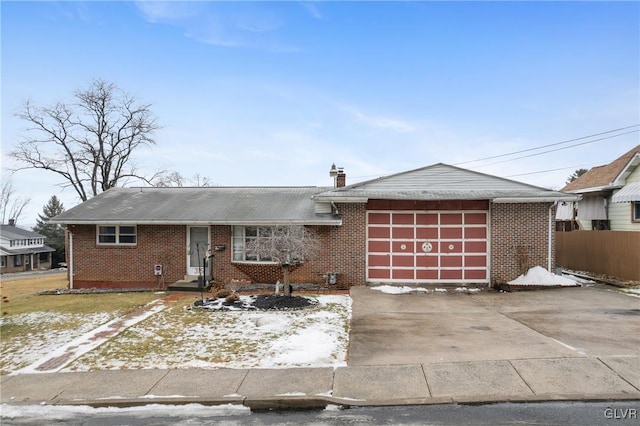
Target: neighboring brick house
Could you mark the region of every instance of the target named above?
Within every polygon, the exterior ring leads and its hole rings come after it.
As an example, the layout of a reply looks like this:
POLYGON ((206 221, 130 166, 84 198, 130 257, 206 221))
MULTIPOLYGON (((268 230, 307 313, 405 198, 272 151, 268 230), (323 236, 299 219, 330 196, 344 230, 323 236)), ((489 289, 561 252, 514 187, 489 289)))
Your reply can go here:
POLYGON ((562 191, 582 196, 581 200, 575 205, 571 203, 565 203, 564 210, 568 213, 564 216, 558 215, 557 220, 571 220, 573 212, 577 212, 576 218, 581 230, 640 231, 640 146, 639 144, 610 163, 602 166, 594 167, 564 187, 562 191))
POLYGON ((56 250, 45 245, 45 237, 40 234, 17 227, 14 221, 10 219, 9 224, 4 224, 0 225, 0 274, 8 273, 23 272, 35 270, 50 269, 52 266, 52 260, 51 253, 56 250))
POLYGON ((196 188, 113 188, 50 220, 67 226, 67 251, 72 285, 76 287, 156 287, 162 281, 169 283, 197 275, 204 250, 211 249, 215 256, 212 260, 213 275, 217 281, 226 283, 235 280, 274 283, 282 276, 277 266, 248 255, 243 249, 250 238, 259 238, 264 228, 276 225, 297 224, 313 227, 319 235, 322 247, 319 254, 291 271, 292 283, 324 283, 329 273, 337 273, 337 285, 345 287, 370 283, 486 285, 500 283, 516 278, 524 267, 540 265, 551 269, 554 265, 554 238, 553 225, 556 202, 577 200, 575 196, 442 164, 435 165, 347 186, 344 172, 333 167, 334 187, 218 187, 196 188), (154 276, 156 264, 160 274, 154 276))

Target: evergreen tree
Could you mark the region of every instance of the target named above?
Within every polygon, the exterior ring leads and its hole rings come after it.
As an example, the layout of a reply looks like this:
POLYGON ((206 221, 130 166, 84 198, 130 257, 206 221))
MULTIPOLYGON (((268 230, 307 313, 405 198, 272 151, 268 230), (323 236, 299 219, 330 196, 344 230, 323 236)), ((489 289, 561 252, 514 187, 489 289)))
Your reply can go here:
POLYGON ((566 182, 566 184, 568 184, 572 182, 581 176, 589 170, 582 168, 581 169, 577 169, 572 175, 570 175, 566 182))
POLYGON ((42 214, 39 214, 33 231, 41 234, 46 237, 45 244, 56 250, 52 255, 52 264, 54 267, 60 262, 65 262, 65 252, 64 229, 62 225, 49 223, 49 219, 61 214, 65 210, 63 205, 54 194, 43 208, 42 214))

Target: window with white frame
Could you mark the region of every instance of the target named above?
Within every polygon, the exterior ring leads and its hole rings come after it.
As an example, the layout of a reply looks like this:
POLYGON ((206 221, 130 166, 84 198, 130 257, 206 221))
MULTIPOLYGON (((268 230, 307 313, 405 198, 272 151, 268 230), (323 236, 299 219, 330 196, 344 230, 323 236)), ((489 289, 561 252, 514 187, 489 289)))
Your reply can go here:
POLYGON ((272 231, 272 227, 240 226, 234 226, 233 231, 233 239, 232 243, 233 249, 233 261, 260 262, 270 262, 271 258, 260 257, 256 255, 246 254, 246 246, 253 240, 257 239, 270 237, 272 231))
POLYGON ((640 202, 633 202, 632 205, 632 221, 635 222, 640 222, 640 202))
POLYGON ((97 226, 97 243, 101 245, 135 245, 137 242, 137 229, 135 225, 110 225, 106 226, 97 226))

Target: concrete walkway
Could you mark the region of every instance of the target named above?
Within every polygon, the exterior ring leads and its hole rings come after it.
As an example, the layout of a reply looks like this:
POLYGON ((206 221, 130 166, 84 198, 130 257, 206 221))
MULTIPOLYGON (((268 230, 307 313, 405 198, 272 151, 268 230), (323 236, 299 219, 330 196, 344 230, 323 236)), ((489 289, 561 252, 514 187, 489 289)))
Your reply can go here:
POLYGON ((482 292, 477 294, 429 294, 387 295, 365 287, 352 288, 353 312, 348 367, 334 368, 117 370, 69 373, 36 372, 0 377, 1 404, 43 404, 106 406, 125 406, 155 404, 241 404, 254 409, 324 407, 329 404, 348 406, 572 400, 629 400, 632 407, 640 407, 640 300, 596 286, 591 288, 515 293, 482 292))
POLYGON ((367 366, 332 368, 183 370, 120 370, 68 373, 25 374, 1 377, 1 403, 23 404, 89 405, 93 407, 199 403, 207 405, 232 404, 246 405, 252 409, 283 408, 320 408, 330 404, 346 406, 369 406, 422 404, 573 400, 630 400, 632 405, 640 408, 640 356, 600 358, 556 358, 419 364, 367 366))

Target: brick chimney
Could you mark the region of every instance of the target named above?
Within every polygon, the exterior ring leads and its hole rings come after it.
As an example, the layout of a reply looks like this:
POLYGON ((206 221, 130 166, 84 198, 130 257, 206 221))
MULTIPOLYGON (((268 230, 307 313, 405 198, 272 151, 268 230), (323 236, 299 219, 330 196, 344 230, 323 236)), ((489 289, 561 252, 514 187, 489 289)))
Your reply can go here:
POLYGON ((335 163, 333 163, 331 167, 329 175, 334 179, 334 187, 337 188, 346 186, 346 175, 343 168, 341 167, 336 167, 335 163))
POLYGON ((346 175, 343 168, 338 168, 338 173, 337 173, 335 186, 338 188, 346 186, 346 175))

